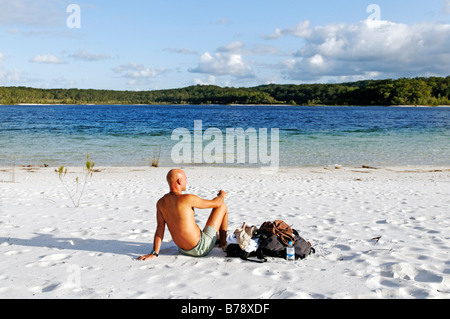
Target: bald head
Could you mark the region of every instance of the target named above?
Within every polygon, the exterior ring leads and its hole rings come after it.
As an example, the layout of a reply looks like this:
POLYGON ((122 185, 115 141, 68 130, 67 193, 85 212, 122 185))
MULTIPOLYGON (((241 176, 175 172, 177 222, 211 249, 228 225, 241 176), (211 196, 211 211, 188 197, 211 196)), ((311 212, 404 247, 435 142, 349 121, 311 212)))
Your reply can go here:
POLYGON ((166 178, 168 183, 170 184, 174 181, 175 181, 180 178, 181 178, 186 175, 185 174, 184 171, 183 171, 179 169, 173 169, 169 171, 166 178))
POLYGON ((187 179, 184 171, 179 169, 174 169, 169 171, 166 178, 168 183, 171 190, 177 192, 186 190, 187 179))

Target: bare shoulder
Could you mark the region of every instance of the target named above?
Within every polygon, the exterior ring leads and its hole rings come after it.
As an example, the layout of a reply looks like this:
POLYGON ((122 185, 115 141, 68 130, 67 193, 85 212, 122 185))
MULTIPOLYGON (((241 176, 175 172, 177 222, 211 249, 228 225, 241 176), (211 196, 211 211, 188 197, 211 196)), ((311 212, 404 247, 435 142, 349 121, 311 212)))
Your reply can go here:
POLYGON ((166 196, 168 195, 165 195, 159 199, 156 204, 157 208, 159 208, 163 206, 166 199, 166 196))
POLYGON ((184 198, 182 199, 188 202, 194 202, 200 199, 202 199, 198 196, 193 194, 184 194, 182 198, 184 198))

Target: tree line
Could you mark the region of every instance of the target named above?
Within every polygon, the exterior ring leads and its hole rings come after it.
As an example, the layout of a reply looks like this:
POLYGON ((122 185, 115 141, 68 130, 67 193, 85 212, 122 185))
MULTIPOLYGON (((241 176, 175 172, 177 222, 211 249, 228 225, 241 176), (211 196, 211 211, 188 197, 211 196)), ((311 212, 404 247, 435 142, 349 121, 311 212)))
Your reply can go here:
POLYGON ((360 105, 364 106, 373 105, 450 105, 450 76, 446 77, 410 78, 379 80, 369 80, 336 84, 311 84, 291 85, 271 84, 248 88, 221 87, 212 85, 199 85, 176 89, 147 91, 126 91, 83 89, 43 89, 23 87, 0 87, 0 104, 8 105, 23 104, 163 104, 276 104, 307 105, 360 105))

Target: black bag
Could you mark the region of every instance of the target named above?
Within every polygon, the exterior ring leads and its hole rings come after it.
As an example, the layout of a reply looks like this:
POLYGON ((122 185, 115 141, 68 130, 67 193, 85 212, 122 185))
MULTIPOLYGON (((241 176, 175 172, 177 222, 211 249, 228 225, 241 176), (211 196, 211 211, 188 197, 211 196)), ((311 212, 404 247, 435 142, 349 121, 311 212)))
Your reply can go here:
POLYGON ((315 253, 315 249, 312 247, 311 243, 307 241, 303 238, 299 236, 298 231, 294 230, 295 241, 294 245, 295 249, 295 255, 296 259, 304 259, 308 256, 313 253, 315 253))
POLYGON ((267 260, 261 253, 261 251, 258 247, 258 250, 253 252, 249 253, 241 249, 239 245, 237 244, 229 244, 226 249, 227 257, 238 257, 244 260, 254 262, 263 263, 267 261, 267 260), (250 257, 257 257, 257 259, 252 258, 250 257))
POLYGON ((286 246, 283 245, 279 239, 277 235, 272 235, 267 238, 261 242, 260 241, 260 246, 259 248, 264 256, 277 257, 282 258, 286 258, 286 246))
MULTIPOLYGON (((276 257, 281 258, 286 258, 286 246, 282 243, 277 235, 272 235, 261 241, 259 248, 264 256, 276 257)), ((312 253, 315 253, 315 249, 311 245, 311 244, 301 237, 299 235, 297 231, 293 229, 294 238, 295 256, 296 259, 304 259, 312 253)))

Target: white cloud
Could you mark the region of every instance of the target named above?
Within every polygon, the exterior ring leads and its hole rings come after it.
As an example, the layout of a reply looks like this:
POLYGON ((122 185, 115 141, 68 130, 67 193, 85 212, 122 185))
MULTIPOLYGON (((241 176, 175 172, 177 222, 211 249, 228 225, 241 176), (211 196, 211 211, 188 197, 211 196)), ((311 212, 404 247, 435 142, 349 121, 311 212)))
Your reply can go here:
POLYGON ((324 65, 324 61, 323 57, 319 54, 317 54, 311 58, 310 57, 310 61, 309 61, 311 65, 319 68, 323 66, 324 65))
POLYGON ((236 41, 220 47, 216 51, 221 53, 230 54, 239 54, 243 56, 256 56, 277 55, 283 55, 280 50, 274 46, 270 46, 258 44, 254 45, 251 47, 246 46, 242 41, 236 41))
POLYGON ((292 28, 282 29, 276 29, 274 33, 271 35, 263 35, 263 38, 271 40, 277 39, 283 36, 292 35, 292 36, 301 37, 306 37, 310 36, 312 31, 310 28, 310 22, 311 21, 307 20, 303 22, 300 22, 299 24, 292 28))
POLYGON ((179 54, 190 55, 196 55, 199 53, 195 51, 192 51, 188 48, 186 47, 181 49, 177 48, 165 48, 164 51, 166 51, 179 54))
POLYGON ((212 56, 209 52, 205 52, 200 59, 199 65, 195 68, 188 71, 195 73, 204 73, 215 76, 219 76, 228 75, 240 78, 254 77, 253 71, 250 65, 245 62, 241 54, 231 53, 216 53, 212 56))
POLYGON ((192 81, 194 81, 194 84, 199 85, 216 85, 216 77, 211 75, 205 80, 203 80, 199 78, 196 78, 192 81))
POLYGON ((86 61, 98 61, 107 60, 111 58, 109 54, 97 54, 89 53, 85 50, 82 50, 70 56, 74 58, 74 59, 86 61))
MULTIPOLYGON (((255 57, 259 56, 265 59, 270 55, 277 56, 286 54, 274 46, 255 44, 249 47, 241 41, 235 41, 219 47, 215 51, 214 53, 206 52, 201 55, 198 65, 194 68, 188 69, 189 72, 196 73, 201 73, 209 75, 213 77, 224 76, 230 76, 238 79, 247 81, 256 78, 254 67, 267 67, 267 63, 258 62, 256 57, 249 62, 246 58, 249 56, 255 57)), ((210 83, 211 81, 206 81, 198 79, 194 79, 195 83, 210 83)))
POLYGON ((340 23, 309 28, 309 23, 302 23, 294 28, 276 31, 275 35, 283 36, 290 35, 302 38, 304 43, 294 55, 292 59, 284 61, 285 77, 289 79, 307 81, 320 79, 324 77, 360 77, 377 75, 378 77, 423 76, 436 75, 447 76, 450 72, 450 24, 428 23, 412 25, 376 20, 366 20, 355 24, 340 23))
POLYGON ((254 56, 258 55, 262 56, 279 54, 279 50, 272 46, 265 46, 259 45, 249 48, 241 41, 236 41, 217 48, 215 53, 206 52, 200 57, 200 61, 197 67, 189 70, 191 72, 208 74, 214 76, 232 76, 238 78, 254 78, 255 74, 251 63, 245 60, 245 56, 254 56))
POLYGON ((142 84, 140 80, 143 80, 157 77, 159 75, 166 72, 167 70, 160 68, 149 68, 144 65, 135 63, 127 63, 127 64, 119 66, 112 70, 117 73, 123 77, 131 79, 129 83, 131 85, 142 84))
POLYGON ((35 63, 52 64, 63 64, 67 63, 65 62, 59 58, 51 54, 46 54, 44 55, 38 55, 29 60, 29 62, 35 63))
POLYGON ((6 69, 2 67, 2 62, 6 60, 6 56, 2 53, 0 51, 0 85, 16 85, 18 84, 23 85, 23 83, 30 81, 36 82, 38 80, 34 79, 30 79, 26 77, 22 71, 16 69, 10 70, 6 69))
POLYGON ((241 49, 245 46, 243 42, 239 41, 235 41, 237 42, 233 42, 226 45, 218 48, 217 51, 220 52, 233 52, 237 51, 241 49))
POLYGON ((11 70, 7 70, 0 68, 0 85, 6 86, 7 85, 23 85, 27 84, 31 82, 37 82, 40 80, 38 79, 32 78, 28 78, 22 71, 15 69, 11 70))

